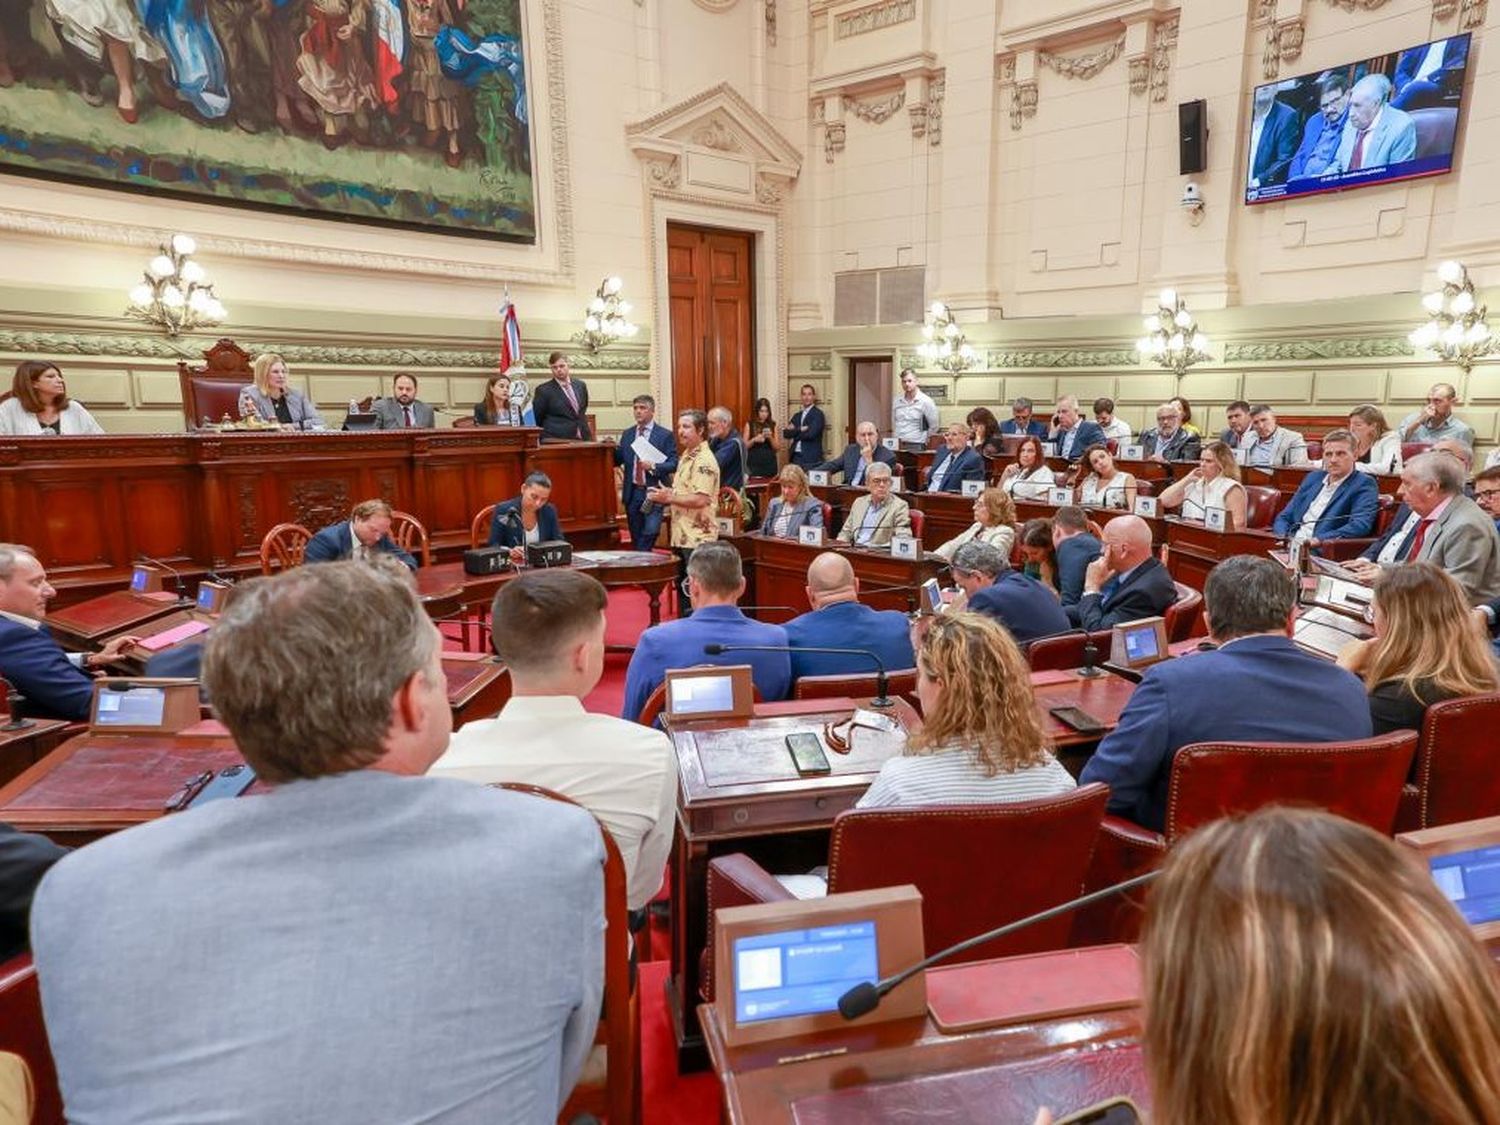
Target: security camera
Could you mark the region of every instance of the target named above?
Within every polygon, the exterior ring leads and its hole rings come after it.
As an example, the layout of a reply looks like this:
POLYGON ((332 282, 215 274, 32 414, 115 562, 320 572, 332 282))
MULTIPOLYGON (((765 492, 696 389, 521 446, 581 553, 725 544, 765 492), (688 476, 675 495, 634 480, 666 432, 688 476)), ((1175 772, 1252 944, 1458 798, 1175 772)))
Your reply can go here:
POLYGON ((1180 203, 1181 207, 1194 209, 1203 207, 1203 201, 1198 184, 1189 181, 1184 187, 1180 203))

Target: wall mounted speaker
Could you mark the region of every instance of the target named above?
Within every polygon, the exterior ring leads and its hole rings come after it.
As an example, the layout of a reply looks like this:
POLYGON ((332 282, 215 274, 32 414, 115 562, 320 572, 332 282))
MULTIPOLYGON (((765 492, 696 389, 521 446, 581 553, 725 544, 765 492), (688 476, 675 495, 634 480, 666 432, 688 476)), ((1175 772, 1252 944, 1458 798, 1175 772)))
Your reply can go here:
POLYGON ((1201 100, 1179 103, 1179 174, 1197 174, 1206 170, 1207 123, 1206 118, 1206 101, 1201 100))

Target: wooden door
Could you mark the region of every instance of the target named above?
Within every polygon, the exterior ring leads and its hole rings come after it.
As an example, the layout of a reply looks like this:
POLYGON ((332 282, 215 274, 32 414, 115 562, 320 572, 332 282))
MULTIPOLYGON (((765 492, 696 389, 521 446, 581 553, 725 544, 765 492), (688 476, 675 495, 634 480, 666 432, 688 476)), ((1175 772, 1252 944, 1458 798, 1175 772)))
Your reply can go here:
POLYGON ((671 345, 672 401, 674 411, 725 406, 733 411, 737 429, 748 418, 754 399, 753 235, 746 233, 668 223, 667 242, 671 345))

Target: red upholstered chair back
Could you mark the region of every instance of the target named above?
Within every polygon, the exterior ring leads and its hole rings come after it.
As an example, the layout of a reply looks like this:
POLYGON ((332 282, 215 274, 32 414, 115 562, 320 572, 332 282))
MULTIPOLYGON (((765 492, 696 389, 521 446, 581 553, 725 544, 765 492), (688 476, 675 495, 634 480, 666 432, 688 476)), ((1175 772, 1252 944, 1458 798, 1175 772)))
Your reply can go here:
POLYGON ((1097 651, 1095 663, 1101 663, 1109 658, 1112 630, 1103 630, 1087 634, 1079 632, 1035 639, 1025 651, 1031 671, 1066 670, 1081 668, 1084 664, 1084 647, 1091 638, 1097 651))
POLYGON ((430 567, 432 563, 428 532, 423 525, 414 515, 398 510, 392 510, 391 538, 400 548, 416 556, 423 567, 430 567))
POLYGON ((1315 744, 1271 743, 1198 743, 1180 749, 1172 761, 1164 836, 1169 846, 1198 826, 1234 812, 1248 812, 1267 805, 1286 804, 1322 808, 1390 835, 1393 830, 1401 793, 1416 747, 1416 732, 1398 732, 1366 740, 1315 744))
POLYGON ((833 508, 831 503, 827 501, 821 501, 821 507, 825 536, 831 537, 834 533, 833 526, 833 508))
POLYGON ((1249 528, 1269 528, 1281 504, 1282 492, 1269 486, 1249 485, 1245 487, 1247 497, 1247 524, 1249 528))
POLYGON ((491 504, 480 510, 472 519, 470 532, 471 548, 477 550, 487 545, 489 537, 490 528, 497 505, 491 504))
POLYGON ((1193 635, 1193 631, 1201 615, 1203 600, 1201 592, 1180 582, 1174 582, 1177 592, 1177 601, 1166 609, 1164 618, 1169 644, 1185 640, 1193 635))
POLYGON ((12 1052, 24 1059, 30 1071, 36 1099, 32 1121, 38 1125, 51 1125, 64 1121, 63 1107, 56 1073, 44 1025, 37 978, 30 955, 24 955, 0 964, 0 1051, 12 1052))
POLYGON ((241 389, 253 381, 250 355, 231 340, 223 338, 203 353, 206 361, 202 367, 190 367, 183 360, 178 363, 179 381, 184 414, 188 428, 195 428, 206 417, 212 422, 219 422, 226 414, 233 420, 239 420, 238 402, 241 389))
MULTIPOLYGON (((820 675, 799 677, 793 684, 793 699, 850 698, 861 699, 874 696, 877 689, 877 675, 871 673, 851 675, 820 675)), ((916 669, 889 670, 887 691, 890 697, 915 695, 916 669)))
POLYGON ((1420 827, 1427 828, 1500 815, 1500 769, 1496 768, 1497 733, 1500 729, 1500 692, 1443 701, 1427 708, 1415 760, 1414 774, 1420 797, 1420 827))
POLYGON ((1457 109, 1452 107, 1434 107, 1409 110, 1416 132, 1416 146, 1414 157, 1418 159, 1450 152, 1452 148, 1457 119, 1457 109))
POLYGON ((1422 453, 1429 451, 1432 447, 1433 443, 1427 442, 1401 442, 1401 454, 1403 462, 1408 460, 1422 453))
POLYGON ((925 524, 925 512, 912 507, 910 511, 911 528, 913 537, 919 541, 922 541, 925 524))
POLYGON ((260 550, 261 574, 268 576, 285 569, 302 565, 307 544, 313 534, 304 527, 295 523, 281 523, 272 528, 263 539, 260 550))
POLYGON ((1384 494, 1379 497, 1376 527, 1374 537, 1377 538, 1384 535, 1389 529, 1399 505, 1399 500, 1393 494, 1384 494))
MULTIPOLYGON (((996 926, 1049 908, 1079 895, 1105 809, 1108 788, 1096 782, 1055 798, 1011 803, 858 810, 842 812, 834 822, 829 857, 829 894, 910 884, 921 891, 925 948, 929 954, 996 926)), ((966 952, 959 960, 975 960, 1065 948, 1073 921, 1067 915, 966 952)))
POLYGON ((1157 495, 1157 482, 1148 480, 1144 480, 1137 478, 1136 483, 1137 495, 1150 497, 1157 495))
POLYGON ((1305 442, 1307 451, 1306 455, 1309 460, 1321 460, 1322 454, 1322 439, 1309 439, 1305 442))

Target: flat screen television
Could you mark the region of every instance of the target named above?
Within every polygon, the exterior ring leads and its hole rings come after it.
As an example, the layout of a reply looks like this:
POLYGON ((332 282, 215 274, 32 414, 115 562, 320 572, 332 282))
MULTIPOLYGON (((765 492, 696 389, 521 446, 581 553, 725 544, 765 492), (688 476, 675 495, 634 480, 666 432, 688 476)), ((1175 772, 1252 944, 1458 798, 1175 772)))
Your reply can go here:
POLYGON ((1466 33, 1257 87, 1253 94, 1244 200, 1252 204, 1445 173, 1452 169, 1471 38, 1466 33))

